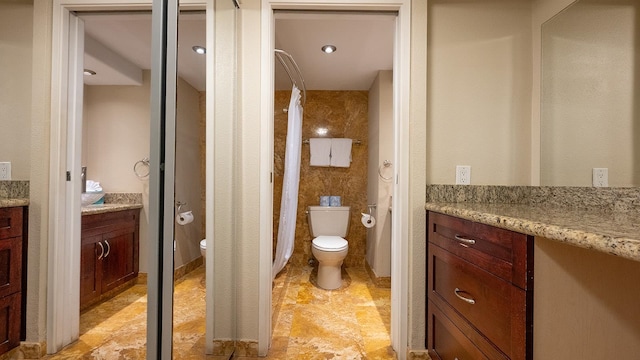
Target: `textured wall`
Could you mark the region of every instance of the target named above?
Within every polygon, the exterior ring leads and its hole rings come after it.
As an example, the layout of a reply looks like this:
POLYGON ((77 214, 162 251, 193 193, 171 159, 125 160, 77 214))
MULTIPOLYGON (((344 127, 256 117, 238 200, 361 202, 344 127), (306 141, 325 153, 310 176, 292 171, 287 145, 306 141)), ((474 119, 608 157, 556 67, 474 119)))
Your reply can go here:
MULTIPOLYGON (((85 86, 83 156, 83 165, 87 166, 88 179, 99 181, 106 192, 131 192, 148 194, 148 180, 142 181, 135 176, 132 167, 139 160, 149 155, 150 137, 149 95, 150 91, 150 71, 143 72, 144 86, 85 86)), ((178 82, 176 147, 176 201, 187 202, 186 210, 192 210, 196 218, 192 224, 176 227, 177 250, 175 254, 175 265, 178 267, 191 261, 200 256, 199 242, 203 237, 201 233, 201 189, 200 160, 201 152, 199 144, 201 114, 199 105, 200 94, 180 77, 178 82)), ((143 215, 140 226, 140 272, 147 272, 148 220, 143 215)), ((146 203, 142 214, 149 211, 146 203)))
POLYGON ((463 2, 444 0, 429 0, 428 5, 428 18, 427 105, 427 184, 455 184, 455 165, 471 165, 471 184, 527 185, 530 180, 531 153, 529 140, 531 136, 532 87, 532 6, 530 0, 490 0, 463 2))
MULTIPOLYGON (((367 184, 368 140, 368 91, 308 91, 304 111, 302 135, 303 139, 319 136, 314 133, 318 127, 328 128, 328 132, 324 137, 335 138, 350 138, 361 141, 361 145, 352 145, 352 165, 348 168, 318 167, 309 167, 309 145, 302 144, 301 171, 294 252, 291 261, 298 263, 305 262, 311 257, 311 237, 305 212, 308 205, 319 205, 319 195, 341 195, 343 205, 351 206, 351 215, 349 232, 346 238, 349 243, 349 251, 344 264, 351 266, 364 264, 366 244, 366 229, 360 224, 360 213, 366 211, 367 184)), ((274 250, 276 246, 281 195, 284 169, 285 145, 287 129, 287 114, 281 110, 288 107, 291 91, 276 91, 275 99, 274 138, 274 250)))
POLYGON ((30 148, 32 75, 33 15, 33 1, 0 1, 0 129, 0 162, 12 162, 12 180, 30 180, 30 148))

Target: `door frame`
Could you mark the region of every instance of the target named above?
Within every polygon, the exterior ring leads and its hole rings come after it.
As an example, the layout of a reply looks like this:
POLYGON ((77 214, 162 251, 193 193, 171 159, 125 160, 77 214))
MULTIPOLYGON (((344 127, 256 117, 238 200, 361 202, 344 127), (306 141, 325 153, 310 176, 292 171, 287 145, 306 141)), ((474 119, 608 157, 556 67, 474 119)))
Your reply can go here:
MULTIPOLYGON (((69 69, 72 64, 69 54, 79 51, 77 42, 70 42, 69 31, 80 30, 77 26, 69 27, 69 19, 74 11, 152 10, 153 0, 107 0, 98 3, 94 0, 54 0, 52 16, 51 69, 51 98, 50 149, 48 241, 47 310, 46 326, 47 353, 54 353, 79 338, 79 280, 74 280, 74 274, 79 274, 79 263, 81 208, 79 197, 80 185, 80 169, 81 147, 75 146, 81 139, 82 114, 77 112, 78 99, 71 95, 81 95, 82 81, 69 81, 69 69), (67 112, 76 108, 76 116, 69 116, 67 112), (66 180, 66 171, 71 172, 70 181, 66 180)), ((213 0, 180 0, 180 9, 201 8, 213 9, 213 0)), ((213 297, 207 303, 207 319, 213 321, 213 297)), ((212 94, 206 95, 207 108, 213 108, 212 94)), ((207 256, 207 267, 212 269, 213 256, 207 256)), ((164 252, 172 255, 173 246, 164 246, 164 252)), ((212 120, 207 114, 207 124, 212 120)), ((172 210, 174 201, 170 200, 172 210)), ((150 258, 150 270, 153 264, 150 258)), ((173 277, 173 268, 169 275, 173 277)), ((171 211, 171 222, 174 215, 171 211)), ((207 330, 207 338, 211 336, 207 330)), ((211 77, 208 71, 207 78, 211 77)))
POLYGON ((393 11, 398 12, 394 48, 393 96, 394 110, 394 179, 392 223, 391 255, 391 344, 400 359, 405 359, 408 344, 408 311, 410 215, 410 185, 409 172, 410 156, 409 129, 410 121, 411 23, 411 0, 331 0, 320 2, 313 0, 262 0, 261 17, 261 121, 260 169, 264 169, 260 176, 260 234, 258 347, 259 355, 263 356, 267 354, 271 339, 272 274, 273 188, 271 177, 273 170, 273 159, 274 69, 275 27, 274 10, 344 10, 367 11, 393 11))

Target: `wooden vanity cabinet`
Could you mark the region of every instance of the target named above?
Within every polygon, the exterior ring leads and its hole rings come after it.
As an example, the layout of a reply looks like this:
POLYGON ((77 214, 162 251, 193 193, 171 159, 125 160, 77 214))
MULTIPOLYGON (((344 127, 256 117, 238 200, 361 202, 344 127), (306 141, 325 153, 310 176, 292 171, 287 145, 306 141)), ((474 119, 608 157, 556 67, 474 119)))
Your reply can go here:
POLYGON ((427 313, 427 348, 432 359, 532 359, 533 339, 533 237, 507 230, 433 212, 428 212, 427 313))
POLYGON ((138 276, 139 264, 139 209, 112 212, 89 215, 83 215, 82 220, 81 253, 80 288, 80 307, 83 309, 103 299, 104 295, 138 276))
POLYGON ((25 335, 24 316, 26 281, 26 268, 27 216, 27 207, 11 207, 7 208, 0 208, 0 355, 18 346, 25 335))

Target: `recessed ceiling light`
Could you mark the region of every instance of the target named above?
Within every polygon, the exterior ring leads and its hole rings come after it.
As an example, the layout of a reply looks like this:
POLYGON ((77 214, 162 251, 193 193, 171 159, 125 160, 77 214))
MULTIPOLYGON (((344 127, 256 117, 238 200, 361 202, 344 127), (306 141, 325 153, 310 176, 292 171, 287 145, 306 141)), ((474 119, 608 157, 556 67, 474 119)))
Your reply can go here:
POLYGON ((96 72, 92 70, 88 69, 84 69, 83 74, 89 76, 91 76, 96 75, 96 72))
POLYGON ((332 45, 325 45, 321 48, 322 50, 322 51, 328 54, 330 54, 336 51, 337 50, 336 46, 332 45))
POLYGON ((202 55, 206 54, 206 48, 201 46, 193 46, 192 48, 194 52, 195 52, 200 55, 202 55))

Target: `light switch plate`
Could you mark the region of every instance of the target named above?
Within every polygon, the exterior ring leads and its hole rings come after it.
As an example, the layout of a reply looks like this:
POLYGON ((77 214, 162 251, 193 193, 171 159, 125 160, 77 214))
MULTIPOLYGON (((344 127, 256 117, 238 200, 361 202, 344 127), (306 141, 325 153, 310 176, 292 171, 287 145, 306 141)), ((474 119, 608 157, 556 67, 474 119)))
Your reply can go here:
POLYGON ((0 162, 0 180, 11 180, 11 162, 0 162))

